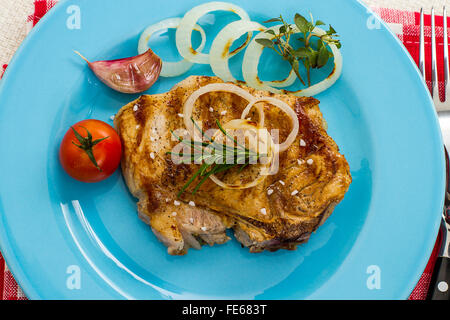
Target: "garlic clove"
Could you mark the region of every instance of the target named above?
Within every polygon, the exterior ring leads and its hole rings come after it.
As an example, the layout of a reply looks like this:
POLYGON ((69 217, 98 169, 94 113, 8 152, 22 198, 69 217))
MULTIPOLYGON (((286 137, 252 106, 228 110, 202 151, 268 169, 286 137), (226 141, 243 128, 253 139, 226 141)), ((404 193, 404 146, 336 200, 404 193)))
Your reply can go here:
POLYGON ((133 57, 115 60, 90 62, 78 52, 74 51, 83 58, 94 73, 102 82, 111 88, 119 92, 133 94, 142 92, 148 90, 157 80, 161 72, 162 64, 162 60, 150 49, 143 54, 133 57))

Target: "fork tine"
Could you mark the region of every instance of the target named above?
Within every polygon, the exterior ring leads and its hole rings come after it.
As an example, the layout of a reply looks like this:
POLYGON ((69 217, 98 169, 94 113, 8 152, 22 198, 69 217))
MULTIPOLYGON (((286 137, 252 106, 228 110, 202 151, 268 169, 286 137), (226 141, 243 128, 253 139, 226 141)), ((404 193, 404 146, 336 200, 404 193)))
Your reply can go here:
POLYGON ((443 18, 444 24, 443 22, 444 34, 444 63, 445 83, 446 88, 445 97, 445 101, 449 100, 450 94, 450 87, 449 76, 450 72, 449 67, 449 59, 448 40, 447 19, 447 11, 445 5, 444 7, 443 18))
POLYGON ((426 76, 425 57, 425 46, 424 27, 424 14, 423 7, 420 12, 420 49, 419 68, 421 73, 424 79, 425 80, 426 80, 426 76))
POLYGON ((432 16, 431 14, 432 23, 432 27, 431 25, 432 31, 431 30, 432 52, 432 95, 435 102, 436 103, 440 102, 439 98, 438 85, 438 74, 437 67, 436 40, 435 19, 435 11, 433 6, 432 11, 432 16))

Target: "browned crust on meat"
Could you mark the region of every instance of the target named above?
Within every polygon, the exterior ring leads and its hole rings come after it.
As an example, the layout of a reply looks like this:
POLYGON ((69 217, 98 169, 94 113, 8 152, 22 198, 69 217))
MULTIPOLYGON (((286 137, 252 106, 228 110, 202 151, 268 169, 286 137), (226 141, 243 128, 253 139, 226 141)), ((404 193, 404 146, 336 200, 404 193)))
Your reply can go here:
MULTIPOLYGON (((253 89, 240 85, 244 89, 256 96, 272 96, 287 103, 296 111, 300 124, 300 130, 296 140, 289 150, 280 155, 280 171, 275 175, 266 177, 263 183, 254 188, 241 190, 225 190, 208 180, 195 196, 186 192, 180 200, 184 206, 191 201, 195 202, 197 208, 201 208, 204 216, 217 216, 225 228, 233 227, 238 239, 253 252, 282 249, 294 250, 297 245, 306 242, 309 237, 330 215, 335 207, 344 197, 352 180, 348 164, 338 147, 326 131, 322 114, 318 106, 319 101, 313 98, 300 98, 290 95, 278 95, 253 89), (261 207, 267 209, 267 215, 260 214, 261 207), (300 146, 300 139, 305 140, 306 146, 300 146), (267 194, 268 189, 274 190, 272 196, 267 194), (312 164, 304 163, 309 159, 313 160, 312 164), (298 195, 292 196, 294 190, 298 190, 298 195), (300 166, 298 160, 303 162, 300 166)), ((183 105, 192 92, 209 83, 222 82, 218 78, 201 76, 188 78, 165 94, 144 96, 122 108, 115 119, 115 124, 124 144, 124 155, 122 166, 125 179, 133 195, 140 199, 139 214, 150 217, 149 222, 152 226, 152 216, 168 211, 173 210, 163 199, 176 199, 176 194, 197 169, 198 165, 176 165, 166 153, 178 143, 172 140, 170 130, 184 128, 183 119, 177 115, 182 112, 183 105), (157 145, 156 160, 150 160, 147 154, 157 145), (154 143, 149 142, 149 137, 155 129, 158 140, 154 143), (165 123, 159 123, 157 119, 164 119, 165 123)), ((222 92, 204 95, 198 101, 193 115, 197 119, 201 119, 205 130, 216 127, 214 120, 218 119, 222 123, 240 116, 247 103, 244 99, 222 92), (227 107, 227 116, 220 115, 220 107, 227 107), (214 106, 214 112, 209 112, 209 106, 214 106)), ((280 140, 284 140, 292 128, 289 119, 278 109, 265 105, 266 120, 269 129, 280 129, 280 140)), ((181 248, 169 250, 170 254, 184 254, 188 250, 181 248)), ((257 120, 257 113, 248 115, 257 120)), ((174 223, 177 230, 181 227, 174 223)), ((153 230, 160 233, 165 230, 153 230)))

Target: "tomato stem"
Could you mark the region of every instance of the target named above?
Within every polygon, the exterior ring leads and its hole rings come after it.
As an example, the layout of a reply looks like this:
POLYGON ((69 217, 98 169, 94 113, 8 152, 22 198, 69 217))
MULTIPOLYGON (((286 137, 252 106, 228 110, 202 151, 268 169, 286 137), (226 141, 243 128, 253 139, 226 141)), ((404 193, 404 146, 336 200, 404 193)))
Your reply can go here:
POLYGON ((87 133, 87 137, 84 137, 75 130, 74 127, 71 127, 79 143, 79 144, 76 143, 72 141, 72 144, 85 151, 91 161, 100 172, 102 171, 97 162, 93 153, 93 147, 103 141, 109 138, 109 136, 104 138, 93 141, 93 138, 91 134, 88 129, 82 126, 79 126, 85 129, 87 133))

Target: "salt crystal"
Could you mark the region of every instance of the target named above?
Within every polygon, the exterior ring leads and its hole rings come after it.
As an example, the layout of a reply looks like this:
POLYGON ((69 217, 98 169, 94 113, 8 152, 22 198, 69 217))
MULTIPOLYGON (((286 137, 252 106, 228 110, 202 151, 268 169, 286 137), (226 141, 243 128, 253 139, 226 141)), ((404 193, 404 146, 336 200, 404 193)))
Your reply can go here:
POLYGON ((300 141, 300 146, 302 147, 306 147, 306 143, 302 138, 300 141))

